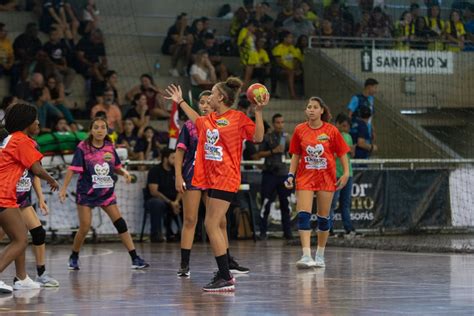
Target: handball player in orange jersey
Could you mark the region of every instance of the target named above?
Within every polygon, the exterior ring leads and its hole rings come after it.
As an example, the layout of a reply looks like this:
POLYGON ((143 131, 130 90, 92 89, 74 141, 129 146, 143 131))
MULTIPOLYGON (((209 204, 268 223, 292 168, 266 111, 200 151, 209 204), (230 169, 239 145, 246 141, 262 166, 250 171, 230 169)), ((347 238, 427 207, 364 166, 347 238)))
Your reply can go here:
POLYGON ((170 99, 177 103, 191 120, 195 122, 198 134, 198 141, 192 185, 207 190, 208 198, 206 202, 206 213, 205 224, 218 267, 218 271, 212 280, 203 287, 204 291, 212 292, 225 291, 235 291, 235 282, 229 270, 229 264, 226 246, 226 240, 219 225, 225 216, 231 202, 239 188, 241 183, 240 164, 242 156, 242 149, 243 141, 262 142, 264 131, 262 112, 269 99, 268 95, 260 102, 255 99, 255 123, 242 112, 231 109, 240 92, 242 85, 240 79, 231 77, 224 82, 217 83, 213 88, 209 99, 209 103, 214 112, 206 116, 201 117, 183 100, 181 87, 172 85, 166 89, 170 99))
POLYGON ((289 151, 292 155, 288 177, 286 181, 287 188, 293 188, 296 181, 296 191, 298 218, 298 228, 303 252, 303 256, 297 263, 297 268, 325 267, 324 252, 330 228, 330 209, 333 197, 335 191, 342 188, 346 185, 349 175, 349 166, 347 154, 350 150, 337 128, 328 122, 330 118, 329 108, 324 103, 322 99, 317 97, 310 97, 305 112, 308 120, 296 126, 291 141, 289 151), (318 244, 315 259, 312 259, 310 246, 311 238, 311 229, 310 222, 314 192, 317 198, 318 244), (343 169, 343 175, 336 181, 336 168, 335 155, 340 157, 343 169))

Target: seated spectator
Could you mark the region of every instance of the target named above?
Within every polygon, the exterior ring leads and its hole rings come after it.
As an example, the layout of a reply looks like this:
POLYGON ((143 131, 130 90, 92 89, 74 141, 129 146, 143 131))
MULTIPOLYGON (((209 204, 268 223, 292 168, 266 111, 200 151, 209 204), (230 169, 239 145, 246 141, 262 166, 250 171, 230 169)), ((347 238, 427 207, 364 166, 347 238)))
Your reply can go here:
POLYGON ((151 127, 149 126, 144 129, 143 136, 139 140, 137 144, 136 151, 138 155, 138 160, 143 160, 150 161, 159 158, 161 153, 160 148, 160 144, 157 138, 156 131, 151 127))
POLYGON ((108 70, 110 71, 107 71, 104 77, 105 81, 105 85, 104 89, 109 88, 113 89, 114 95, 114 99, 119 107, 123 104, 122 97, 122 95, 119 90, 118 80, 118 76, 117 72, 113 70, 108 70))
MULTIPOLYGON (((42 13, 40 19, 40 30, 45 33, 49 34, 53 28, 58 28, 62 30, 62 31, 66 31, 69 27, 66 17, 66 14, 64 8, 64 0, 45 0, 43 3, 43 8, 42 13)), ((78 25, 75 25, 77 31, 78 25)), ((73 33, 74 35, 74 30, 70 29, 73 33)))
POLYGON ((313 24, 309 21, 305 19, 304 12, 302 8, 296 8, 294 12, 293 16, 283 22, 283 29, 284 29, 292 33, 296 37, 303 35, 309 36, 313 36, 315 33, 315 28, 313 24))
POLYGON ((395 27, 395 32, 397 40, 395 47, 395 49, 402 50, 410 50, 410 44, 414 37, 415 33, 415 24, 412 16, 410 12, 404 11, 399 21, 396 22, 395 27))
POLYGON ((217 17, 220 18, 228 20, 232 19, 234 17, 234 13, 232 11, 230 4, 225 4, 223 5, 222 5, 218 12, 217 17))
POLYGON ((162 162, 158 165, 153 167, 149 170, 147 180, 147 186, 149 195, 146 201, 146 206, 150 213, 150 240, 153 242, 163 242, 162 228, 163 220, 165 225, 166 233, 166 239, 169 241, 176 241, 179 237, 179 231, 181 224, 179 217, 181 210, 181 200, 182 196, 176 191, 175 184, 175 173, 174 168, 175 152, 169 149, 163 150, 162 162), (172 232, 172 222, 175 221, 178 227, 178 231, 172 232))
POLYGON ((87 2, 84 7, 82 11, 82 18, 80 22, 79 30, 79 34, 87 36, 93 30, 97 28, 98 28, 99 18, 99 11, 96 6, 94 0, 87 0, 87 2))
POLYGON ((44 79, 43 75, 39 73, 34 73, 30 78, 17 84, 15 87, 15 91, 14 95, 19 99, 23 100, 27 102, 33 102, 34 94, 33 92, 37 89, 45 89, 45 95, 47 95, 47 100, 49 97, 49 91, 45 88, 44 79))
POLYGON ((357 24, 355 30, 355 36, 358 37, 368 37, 371 35, 370 28, 370 22, 371 16, 370 11, 364 11, 363 10, 361 19, 357 24))
POLYGON ((207 17, 204 16, 200 18, 200 19, 202 23, 202 35, 206 35, 204 34, 210 33, 214 34, 216 31, 211 29, 210 26, 210 19, 207 17))
POLYGON ((57 79, 54 75, 47 78, 46 84, 46 88, 49 92, 49 96, 48 103, 54 105, 61 112, 63 116, 67 121, 67 123, 73 125, 73 129, 76 130, 76 124, 73 116, 71 112, 65 105, 65 98, 64 85, 60 82, 57 79))
POLYGON ((58 118, 52 128, 52 132, 69 132, 73 131, 69 125, 68 124, 66 119, 64 118, 58 118))
POLYGON ((415 24, 415 33, 413 37, 412 45, 412 48, 420 50, 426 50, 428 45, 428 42, 432 39, 437 37, 437 34, 430 29, 426 23, 426 21, 424 17, 420 16, 416 19, 415 24))
POLYGON ((140 78, 141 84, 134 87, 126 94, 127 100, 132 100, 137 93, 141 93, 145 95, 147 99, 148 110, 150 111, 150 115, 152 119, 166 119, 170 117, 169 112, 165 108, 165 101, 163 97, 164 91, 155 84, 152 76, 147 74, 143 74, 140 78))
POLYGON ((428 14, 426 18, 425 16, 426 23, 436 36, 432 38, 434 41, 428 44, 428 50, 443 50, 444 48, 443 38, 445 33, 446 26, 445 25, 445 21, 441 19, 440 14, 440 8, 438 4, 428 7, 428 14))
POLYGON ((41 73, 45 79, 50 76, 55 74, 55 65, 49 58, 47 52, 42 49, 40 49, 37 53, 34 59, 25 67, 22 75, 29 77, 36 73, 41 73))
POLYGON ((354 23, 352 15, 348 11, 344 9, 339 1, 335 0, 331 4, 324 12, 324 19, 330 21, 334 30, 334 36, 340 36, 345 37, 352 36, 354 32, 354 23))
POLYGON ((20 81, 24 81, 28 78, 22 73, 26 73, 25 68, 33 61, 36 56, 38 52, 42 47, 42 43, 38 37, 38 31, 36 23, 28 23, 25 32, 21 34, 14 40, 13 45, 15 60, 15 64, 11 70, 11 89, 14 89, 15 85, 20 81))
POLYGON ((296 100, 297 96, 295 86, 296 77, 301 77, 302 73, 302 68, 303 56, 300 50, 293 45, 293 35, 287 31, 283 31, 280 36, 282 40, 280 44, 273 48, 272 53, 275 58, 275 64, 272 68, 272 73, 271 94, 275 95, 277 86, 277 82, 280 76, 284 75, 288 82, 288 86, 291 98, 296 100))
POLYGON ((7 31, 4 23, 0 23, 0 77, 11 74, 9 73, 14 63, 14 57, 13 48, 12 44, 10 40, 7 36, 7 31))
POLYGON ((80 17, 80 11, 81 11, 79 7, 86 1, 87 3, 87 0, 83 0, 79 1, 75 0, 63 0, 64 2, 64 9, 66 16, 66 20, 67 22, 73 38, 76 39, 78 35, 78 30, 80 26, 80 19, 77 17, 80 17))
POLYGON ((412 3, 410 6, 410 12, 413 18, 413 21, 417 21, 415 20, 419 17, 421 17, 421 13, 420 6, 419 7, 418 3, 412 3))
POLYGON ((463 13, 464 23, 465 21, 464 27, 466 31, 466 41, 465 50, 470 51, 474 51, 474 4, 469 4, 471 5, 467 6, 463 13))
POLYGON ((257 4, 254 11, 251 15, 251 19, 255 20, 260 25, 265 21, 269 19, 273 20, 273 19, 269 14, 271 10, 270 6, 268 2, 264 1, 264 2, 257 4))
POLYGON ((466 32, 463 24, 461 20, 460 12, 456 10, 453 10, 450 15, 450 19, 447 23, 446 32, 447 40, 449 41, 446 46, 449 51, 458 52, 464 49, 464 44, 466 32))
POLYGON ((82 38, 78 43, 76 49, 77 64, 76 67, 77 67, 76 71, 81 74, 87 79, 96 76, 100 69, 107 69, 107 63, 106 52, 104 42, 103 33, 98 29, 96 29, 91 32, 90 36, 82 38))
POLYGON ((270 77, 271 66, 269 56, 265 48, 266 46, 266 38, 259 38, 256 43, 257 57, 257 63, 252 66, 252 74, 251 78, 256 78, 259 83, 265 85, 266 79, 270 77))
POLYGON ((0 12, 11 12, 17 10, 18 8, 17 0, 3 0, 1 1, 0 2, 0 12))
POLYGON ((216 74, 220 81, 225 81, 229 75, 227 68, 223 62, 219 51, 219 47, 216 42, 214 34, 210 33, 205 33, 202 40, 194 44, 193 49, 193 54, 196 54, 199 50, 205 50, 208 54, 209 58, 212 64, 216 70, 216 74))
POLYGON ((139 93, 134 96, 132 103, 132 107, 126 114, 124 119, 130 119, 133 123, 136 128, 143 131, 145 127, 149 125, 150 115, 148 108, 146 95, 142 94, 143 93, 139 93))
POLYGON ((139 156, 136 150, 139 140, 142 136, 143 132, 143 129, 139 135, 140 131, 135 126, 132 120, 127 117, 123 122, 123 132, 118 136, 117 145, 125 147, 127 150, 129 159, 134 160, 138 160, 139 156))
POLYGON ((239 48, 240 61, 242 65, 245 69, 243 88, 244 89, 249 85, 253 69, 253 67, 257 62, 258 57, 257 56, 256 46, 255 43, 256 37, 255 33, 257 28, 256 21, 254 20, 249 20, 244 28, 242 28, 240 32, 237 40, 237 44, 239 48))
POLYGON ((193 38, 193 44, 197 43, 197 42, 201 41, 204 35, 204 27, 203 22, 201 18, 197 19, 195 19, 192 23, 190 29, 190 33, 192 34, 193 38))
POLYGON ((37 107, 38 115, 38 119, 40 127, 40 133, 47 133, 53 131, 50 127, 57 119, 63 117, 63 114, 55 106, 51 105, 48 101, 48 97, 42 88, 38 88, 33 91, 33 97, 32 104, 37 107))
POLYGON ((5 96, 2 101, 1 105, 0 106, 0 126, 4 126, 5 124, 5 112, 8 107, 13 104, 15 104, 19 101, 18 100, 15 96, 5 96))
POLYGON ((370 30, 370 36, 378 38, 390 38, 392 35, 392 25, 390 17, 384 13, 380 7, 376 7, 372 12, 371 17, 369 24, 370 30))
POLYGON ((319 18, 313 9, 310 2, 306 1, 303 1, 300 6, 303 11, 303 13, 304 19, 312 23, 315 28, 317 29, 320 27, 320 23, 319 18))
POLYGON ((276 21, 275 19, 274 25, 276 28, 281 27, 283 26, 284 22, 285 21, 290 18, 294 15, 293 6, 293 5, 292 1, 290 1, 286 0, 284 4, 282 8, 282 9, 277 16, 276 21))
POLYGON ((335 36, 332 24, 329 20, 325 19, 324 19, 321 24, 321 36, 325 37, 321 39, 321 44, 320 42, 321 47, 327 48, 331 48, 335 47, 335 41, 331 39, 327 38, 329 37, 333 37, 335 36))
POLYGON ((53 63, 56 76, 60 78, 60 80, 64 85, 66 91, 70 94, 70 89, 73 81, 75 77, 75 72, 68 63, 67 57, 73 52, 74 48, 74 43, 70 32, 66 32, 64 39, 62 32, 58 29, 52 29, 50 33, 50 38, 48 42, 43 46, 43 50, 46 52, 49 58, 53 63))
POLYGON ((104 92, 104 98, 102 102, 94 106, 91 110, 91 120, 95 117, 98 112, 104 112, 106 116, 108 125, 110 132, 114 132, 121 133, 122 131, 122 115, 119 107, 115 104, 114 99, 114 93, 111 88, 107 88, 104 92))
POLYGON ((202 91, 207 90, 211 90, 213 86, 217 81, 215 69, 211 62, 207 53, 205 50, 201 50, 196 53, 195 62, 190 69, 190 75, 192 90, 191 88, 192 94, 194 99, 198 99, 198 97, 202 91))
POLYGON ((252 15, 254 11, 254 0, 243 0, 243 6, 239 7, 234 14, 231 24, 230 29, 230 36, 234 38, 238 37, 241 30, 251 18, 252 15))
POLYGON ((373 144, 373 138, 369 127, 369 123, 371 116, 371 109, 367 106, 362 106, 359 111, 360 112, 360 116, 354 119, 353 119, 350 133, 354 144, 356 145, 354 159, 368 159, 372 153, 376 152, 378 149, 377 145, 373 144))
POLYGON ((305 51, 309 46, 309 40, 308 36, 304 35, 302 35, 297 39, 295 47, 299 49, 304 56, 305 51))
POLYGON ((180 59, 183 61, 183 74, 187 74, 187 69, 188 65, 191 60, 192 47, 194 42, 190 27, 188 25, 187 13, 181 13, 177 18, 175 24, 169 28, 167 35, 162 46, 162 53, 166 55, 171 55, 172 57, 170 73, 173 77, 179 77, 180 74, 177 68, 180 59))

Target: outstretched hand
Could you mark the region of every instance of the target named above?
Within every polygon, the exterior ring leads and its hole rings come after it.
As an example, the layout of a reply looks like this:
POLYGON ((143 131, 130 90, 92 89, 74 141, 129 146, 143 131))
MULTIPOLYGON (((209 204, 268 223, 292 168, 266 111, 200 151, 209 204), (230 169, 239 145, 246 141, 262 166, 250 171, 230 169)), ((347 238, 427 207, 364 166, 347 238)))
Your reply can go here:
POLYGON ((171 100, 177 103, 178 103, 183 100, 182 94, 182 90, 180 86, 178 85, 170 84, 165 90, 165 92, 168 94, 163 97, 166 99, 171 100))

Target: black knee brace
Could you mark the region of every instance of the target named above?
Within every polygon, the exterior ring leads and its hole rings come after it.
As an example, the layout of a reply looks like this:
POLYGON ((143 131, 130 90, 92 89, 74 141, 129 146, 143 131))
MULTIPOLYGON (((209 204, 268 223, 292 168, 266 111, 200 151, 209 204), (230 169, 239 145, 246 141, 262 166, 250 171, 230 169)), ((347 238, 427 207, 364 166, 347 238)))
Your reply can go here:
POLYGON ((39 226, 30 230, 31 238, 32 236, 32 241, 33 245, 38 246, 42 245, 45 243, 46 233, 45 228, 44 230, 43 226, 39 226))
POLYGON ((113 223, 117 230, 119 234, 120 234, 124 233, 128 231, 127 225, 125 221, 121 216, 119 219, 118 219, 113 223))

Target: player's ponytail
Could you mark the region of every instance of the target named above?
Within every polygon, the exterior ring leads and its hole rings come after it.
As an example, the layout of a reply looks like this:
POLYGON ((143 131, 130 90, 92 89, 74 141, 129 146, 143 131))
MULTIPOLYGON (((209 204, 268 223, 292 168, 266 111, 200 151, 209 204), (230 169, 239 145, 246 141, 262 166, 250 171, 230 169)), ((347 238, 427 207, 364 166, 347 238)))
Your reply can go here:
POLYGON ((223 102, 228 107, 232 106, 235 102, 239 94, 243 84, 241 80, 238 78, 234 77, 230 77, 224 82, 220 82, 216 84, 216 85, 218 89, 224 97, 223 102))
POLYGON ((27 104, 23 103, 19 103, 10 106, 6 109, 5 118, 5 125, 0 131, 0 142, 4 140, 8 135, 15 132, 24 130, 34 123, 37 118, 37 112, 36 108, 27 104))
POLYGON ((321 116, 321 120, 325 122, 330 122, 332 115, 331 115, 329 107, 326 105, 322 98, 314 96, 312 97, 310 97, 309 101, 314 101, 318 102, 323 110, 323 114, 321 116))

